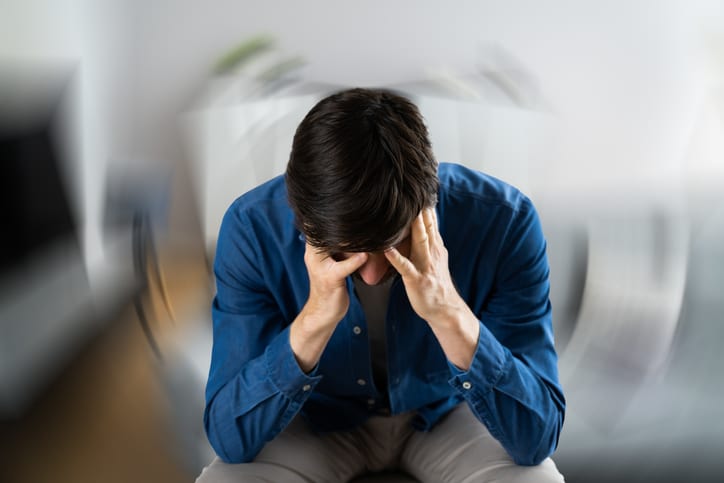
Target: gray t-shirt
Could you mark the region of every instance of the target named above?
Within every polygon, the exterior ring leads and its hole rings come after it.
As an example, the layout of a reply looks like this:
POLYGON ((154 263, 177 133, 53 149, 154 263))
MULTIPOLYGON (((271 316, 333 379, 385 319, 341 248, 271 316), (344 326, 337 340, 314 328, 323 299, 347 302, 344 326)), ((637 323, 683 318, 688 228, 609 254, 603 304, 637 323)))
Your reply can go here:
POLYGON ((356 291, 366 317, 370 347, 372 369, 376 387, 383 393, 387 393, 387 361, 385 327, 386 315, 391 287, 395 278, 391 277, 386 281, 378 285, 371 286, 366 284, 357 277, 353 277, 356 291))

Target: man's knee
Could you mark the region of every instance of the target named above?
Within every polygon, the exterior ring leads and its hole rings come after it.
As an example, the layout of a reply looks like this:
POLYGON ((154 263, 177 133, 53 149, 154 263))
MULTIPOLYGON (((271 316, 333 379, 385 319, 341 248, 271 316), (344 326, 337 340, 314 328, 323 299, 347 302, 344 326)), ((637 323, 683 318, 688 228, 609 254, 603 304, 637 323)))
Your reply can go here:
POLYGON ((217 457, 202 472, 196 480, 196 483, 260 483, 282 481, 292 483, 305 483, 309 481, 292 470, 282 466, 256 462, 239 464, 229 464, 224 462, 217 457))
POLYGON ((364 466, 350 437, 345 433, 323 435, 315 434, 301 418, 297 417, 274 439, 266 444, 251 463, 235 464, 227 464, 217 457, 202 472, 196 481, 201 483, 252 482, 318 483, 345 481, 363 470, 364 466))
POLYGON ((221 483, 235 481, 245 481, 239 479, 238 472, 234 471, 238 465, 229 465, 216 457, 209 465, 204 468, 196 480, 196 483, 221 483))
POLYGON ((430 433, 418 433, 412 436, 403 455, 402 461, 406 469, 422 481, 448 482, 471 481, 485 481, 551 483, 560 483, 564 480, 552 459, 548 458, 536 466, 522 466, 516 465, 499 441, 494 438, 485 426, 476 419, 467 405, 463 403, 452 411, 430 433))
POLYGON ((549 458, 536 466, 521 466, 513 464, 489 469, 487 473, 488 477, 483 481, 501 481, 513 483, 563 483, 564 479, 551 458, 549 458))

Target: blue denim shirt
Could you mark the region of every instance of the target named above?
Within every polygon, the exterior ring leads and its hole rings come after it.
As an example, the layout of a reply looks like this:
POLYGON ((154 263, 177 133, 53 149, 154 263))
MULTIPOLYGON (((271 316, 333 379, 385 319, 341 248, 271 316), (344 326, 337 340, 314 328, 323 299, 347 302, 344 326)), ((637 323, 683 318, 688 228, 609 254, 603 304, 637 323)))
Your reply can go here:
MULTIPOLYGON (((454 164, 439 164, 440 189, 437 210, 440 231, 449 255, 449 269, 459 292, 481 323, 478 344, 470 370, 461 371, 448 361, 429 325, 413 312, 400 277, 392 284, 386 322, 389 408, 393 414, 415 411, 414 426, 423 432, 431 429, 440 418, 463 400, 519 465, 536 465, 555 451, 564 419, 565 401, 558 379, 549 297, 549 272, 545 242, 537 213, 529 200, 515 188, 489 176, 454 164)), ((305 240, 295 227, 283 177, 277 177, 238 198, 226 212, 220 231, 214 267, 218 291, 213 303, 213 345, 211 366, 206 391, 205 427, 211 445, 225 462, 247 462, 253 460, 265 443, 275 438, 299 412, 319 431, 340 430, 357 426, 379 410, 385 389, 374 386, 365 316, 349 277, 350 308, 330 338, 317 367, 307 375, 300 369, 289 344, 289 327, 308 299, 309 281, 304 261, 305 240)))

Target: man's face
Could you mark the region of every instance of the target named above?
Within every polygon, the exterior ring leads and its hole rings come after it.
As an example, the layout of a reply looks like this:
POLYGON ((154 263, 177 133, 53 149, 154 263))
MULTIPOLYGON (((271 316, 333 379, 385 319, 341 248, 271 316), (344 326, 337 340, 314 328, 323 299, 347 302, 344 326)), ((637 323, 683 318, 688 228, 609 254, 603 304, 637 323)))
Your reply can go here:
MULTIPOLYGON (((397 274, 396 270, 391 266, 384 254, 384 250, 375 252, 367 252, 368 256, 367 260, 353 275, 368 285, 377 285, 383 283, 393 277, 397 274)), ((410 231, 410 225, 397 237, 397 241, 390 246, 395 248, 404 256, 409 258, 411 240, 410 231)), ((333 252, 331 256, 338 261, 348 258, 353 252, 333 252)))

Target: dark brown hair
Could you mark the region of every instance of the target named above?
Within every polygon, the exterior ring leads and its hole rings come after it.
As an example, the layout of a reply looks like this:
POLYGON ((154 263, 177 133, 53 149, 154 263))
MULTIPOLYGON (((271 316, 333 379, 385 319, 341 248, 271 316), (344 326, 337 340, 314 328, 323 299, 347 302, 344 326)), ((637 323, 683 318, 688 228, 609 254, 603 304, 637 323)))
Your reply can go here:
POLYGON ((422 209, 436 204, 438 187, 437 166, 423 119, 416 106, 406 98, 386 90, 356 88, 333 94, 316 104, 297 128, 286 173, 288 196, 298 226, 313 246, 329 251, 377 251, 387 248, 422 209))

